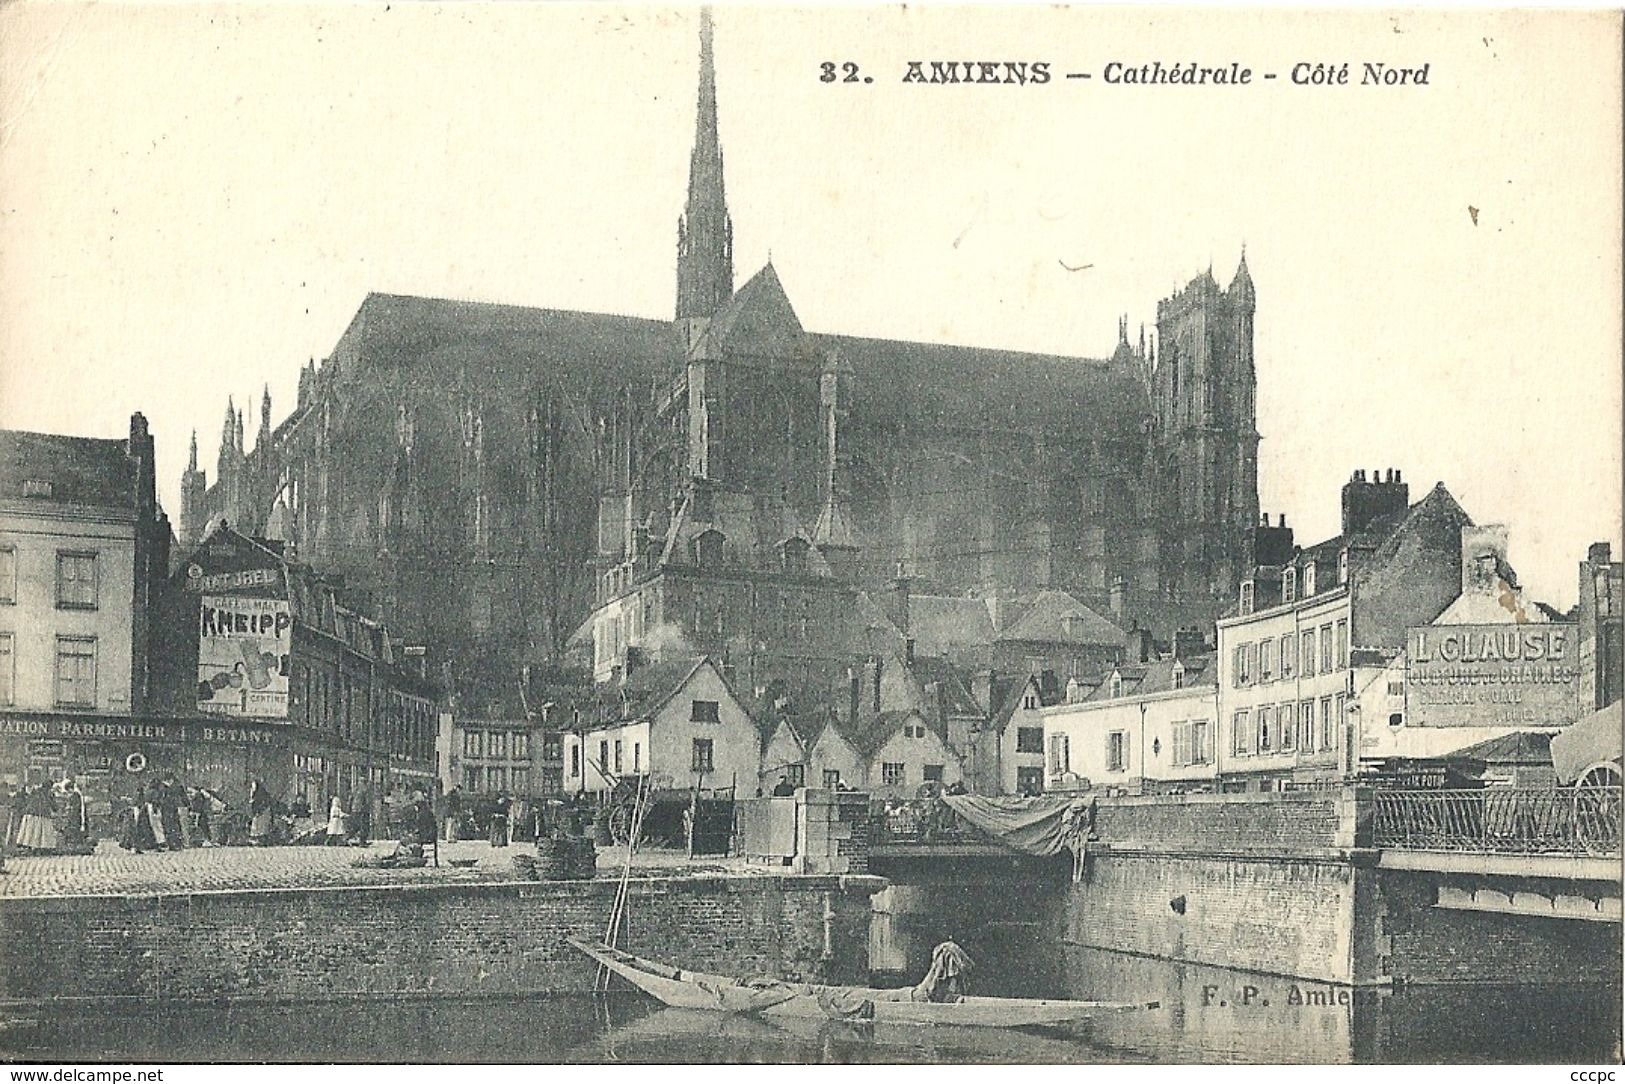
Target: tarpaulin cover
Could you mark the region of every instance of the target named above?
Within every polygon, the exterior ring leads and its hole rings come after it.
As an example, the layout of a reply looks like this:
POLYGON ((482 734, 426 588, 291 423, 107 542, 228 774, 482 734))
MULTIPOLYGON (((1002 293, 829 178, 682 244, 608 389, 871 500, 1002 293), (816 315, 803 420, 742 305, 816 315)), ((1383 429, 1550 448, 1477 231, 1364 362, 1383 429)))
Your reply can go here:
POLYGON ((996 837, 1012 848, 1032 855, 1049 856, 1064 850, 1077 851, 1079 842, 1088 835, 1084 825, 1087 814, 1087 804, 1076 798, 1038 797, 996 797, 945 794, 941 797, 955 812, 980 829, 996 837))
POLYGON ((1559 780, 1565 784, 1574 781, 1589 768, 1601 763, 1620 760, 1622 753, 1622 702, 1616 702, 1574 723, 1566 730, 1554 735, 1549 743, 1552 761, 1559 780))

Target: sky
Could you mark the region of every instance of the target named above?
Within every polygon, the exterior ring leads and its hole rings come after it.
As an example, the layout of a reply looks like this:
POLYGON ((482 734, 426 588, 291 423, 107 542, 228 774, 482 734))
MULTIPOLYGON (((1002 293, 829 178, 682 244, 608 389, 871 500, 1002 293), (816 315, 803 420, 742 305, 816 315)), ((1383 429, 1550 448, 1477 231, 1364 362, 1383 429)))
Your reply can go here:
MULTIPOLYGON (((1477 521, 1511 525, 1511 560, 1536 596, 1567 608, 1587 544, 1621 536, 1620 22, 1616 13, 1423 13, 907 7, 719 8, 715 16, 720 122, 740 284, 770 257, 807 329, 1091 356, 1111 353, 1119 315, 1152 325, 1157 302, 1209 267, 1227 285, 1244 246, 1255 285, 1261 508, 1286 515, 1304 545, 1337 533, 1339 488, 1353 469, 1402 469, 1416 499, 1442 479, 1477 521), (1047 60, 1055 77, 1043 86, 916 86, 901 82, 908 60, 1047 60), (1252 84, 1220 87, 1107 85, 1104 66, 1153 62, 1251 66, 1252 84), (1364 61, 1428 69, 1427 86, 1359 86, 1364 61), (1294 86, 1294 63, 1347 63, 1350 86, 1294 86), (820 82, 822 62, 855 63, 873 83, 820 82)), ((673 310, 675 235, 693 130, 697 8, 390 4, 253 6, 24 3, 0 8, 0 427, 121 437, 133 410, 147 414, 157 442, 161 500, 175 521, 190 432, 211 477, 228 394, 246 410, 250 446, 267 384, 277 422, 292 408, 300 365, 328 354, 369 290, 666 318, 673 310)))

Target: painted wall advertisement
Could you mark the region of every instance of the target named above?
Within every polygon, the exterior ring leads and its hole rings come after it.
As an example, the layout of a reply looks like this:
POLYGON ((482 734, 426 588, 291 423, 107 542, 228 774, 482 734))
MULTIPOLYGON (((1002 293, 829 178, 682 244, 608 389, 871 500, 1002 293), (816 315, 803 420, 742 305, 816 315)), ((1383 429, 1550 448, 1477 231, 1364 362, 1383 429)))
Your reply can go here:
POLYGON ((198 707, 204 712, 242 717, 287 718, 292 621, 289 603, 283 599, 204 595, 201 599, 198 662, 198 707))
POLYGON ((1459 726, 1512 726, 1547 727, 1567 725, 1577 719, 1579 707, 1578 636, 1573 624, 1459 625, 1412 627, 1407 634, 1406 681, 1406 720, 1408 725, 1446 727, 1459 726))

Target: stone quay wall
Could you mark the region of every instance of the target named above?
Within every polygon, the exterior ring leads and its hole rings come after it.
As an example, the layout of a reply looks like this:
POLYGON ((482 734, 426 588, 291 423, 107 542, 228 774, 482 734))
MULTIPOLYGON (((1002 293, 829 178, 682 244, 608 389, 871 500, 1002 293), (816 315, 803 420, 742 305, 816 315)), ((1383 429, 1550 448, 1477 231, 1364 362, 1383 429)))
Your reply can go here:
MULTIPOLYGON (((228 891, 134 897, 92 896, 0 900, 0 998, 28 1003, 53 999, 308 1000, 360 997, 519 995, 588 991, 593 987, 596 965, 564 942, 564 937, 601 938, 619 882, 602 879, 588 882, 535 882, 228 891)), ((876 877, 763 875, 633 879, 630 883, 623 948, 683 967, 740 975, 764 973, 795 979, 854 983, 867 977, 870 896, 886 883, 876 877)))
POLYGON ((1351 788, 1328 788, 1261 794, 1153 795, 1103 799, 1096 806, 1095 839, 1088 844, 1079 877, 1068 896, 1065 920, 1066 940, 1080 946, 1132 952, 1171 960, 1351 985, 1386 982, 1385 951, 1365 901, 1360 844, 1365 843, 1358 792, 1351 788))

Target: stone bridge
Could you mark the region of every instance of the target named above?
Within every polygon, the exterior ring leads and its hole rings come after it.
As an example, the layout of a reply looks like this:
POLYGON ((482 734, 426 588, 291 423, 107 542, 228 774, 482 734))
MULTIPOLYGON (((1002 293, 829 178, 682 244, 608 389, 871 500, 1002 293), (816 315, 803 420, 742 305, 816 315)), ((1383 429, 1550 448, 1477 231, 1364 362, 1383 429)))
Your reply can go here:
POLYGON ((864 868, 899 883, 984 881, 990 876, 1022 881, 1073 882, 1065 893, 1064 941, 1084 946, 1346 984, 1615 980, 1620 968, 1618 927, 1621 920, 1620 791, 1616 788, 1456 791, 1405 791, 1339 786, 1276 793, 1138 796, 1099 799, 1091 835, 1076 865, 1021 856, 936 802, 876 802, 871 805, 864 868))

